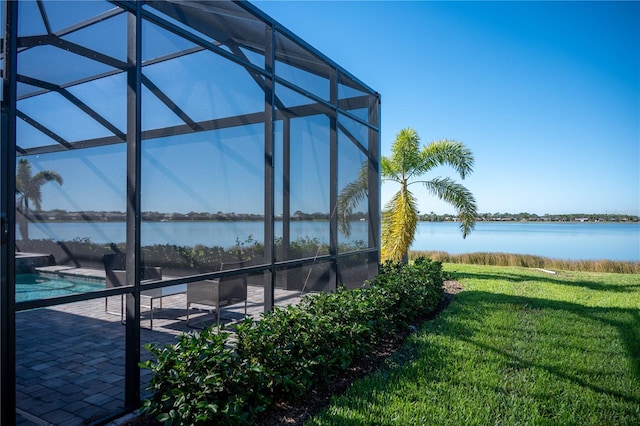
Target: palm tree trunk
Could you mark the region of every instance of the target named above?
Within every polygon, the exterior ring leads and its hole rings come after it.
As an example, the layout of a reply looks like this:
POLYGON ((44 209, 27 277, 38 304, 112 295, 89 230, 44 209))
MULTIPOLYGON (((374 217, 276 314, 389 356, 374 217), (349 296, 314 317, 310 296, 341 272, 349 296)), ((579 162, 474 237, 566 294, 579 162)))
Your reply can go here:
POLYGON ((19 203, 21 206, 17 208, 17 222, 21 236, 23 241, 29 240, 28 219, 28 202, 24 199, 19 203))

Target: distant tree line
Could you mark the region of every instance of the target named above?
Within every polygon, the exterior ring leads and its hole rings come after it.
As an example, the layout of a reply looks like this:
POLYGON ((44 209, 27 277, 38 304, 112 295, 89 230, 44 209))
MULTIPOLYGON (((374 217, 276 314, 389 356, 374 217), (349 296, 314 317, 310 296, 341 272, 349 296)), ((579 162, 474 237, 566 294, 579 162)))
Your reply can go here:
MULTIPOLYGON (((550 214, 540 215, 525 212, 516 214, 510 213, 478 213, 475 221, 507 221, 530 222, 640 222, 640 216, 617 214, 587 214, 583 213, 567 214, 550 214)), ((263 220, 263 215, 246 213, 227 213, 219 211, 215 213, 203 212, 175 213, 142 212, 142 221, 258 221, 263 220)), ((126 213, 117 211, 97 211, 71 212, 57 209, 48 211, 30 211, 29 215, 31 220, 46 221, 107 221, 120 222, 126 220, 126 213)), ((437 214, 432 212, 427 214, 420 214, 417 218, 421 221, 438 222, 459 221, 459 217, 454 214, 437 214)), ((330 214, 320 212, 308 213, 297 211, 291 215, 291 220, 307 221, 312 220, 330 220, 330 214)), ((367 215, 363 212, 355 212, 350 217, 353 221, 367 220, 367 215)), ((282 219, 278 215, 275 219, 282 219)))
MULTIPOLYGON (((205 212, 174 213, 146 212, 142 212, 142 220, 159 222, 166 221, 262 221, 265 216, 258 214, 229 212, 229 213, 219 211, 215 213, 205 212)), ((72 212, 57 209, 48 211, 31 211, 27 214, 31 220, 44 221, 94 221, 121 222, 126 220, 126 213, 118 211, 94 211, 72 212)), ((330 220, 330 214, 321 212, 307 213, 301 211, 297 211, 291 216, 291 220, 298 221, 321 220, 330 220)), ((351 220, 366 220, 367 216, 364 212, 356 212, 351 215, 351 220)), ((281 216, 277 216, 276 219, 281 219, 281 216)))
MULTIPOLYGON (((534 213, 528 213, 524 212, 515 214, 511 213, 501 213, 479 213, 476 219, 478 221, 507 221, 530 222, 640 222, 640 216, 620 214, 597 214, 593 213, 587 214, 583 213, 561 214, 550 214, 538 215, 534 213)), ((458 221, 457 216, 452 214, 437 214, 433 212, 427 214, 423 214, 419 216, 421 221, 439 222, 454 221, 458 221)))

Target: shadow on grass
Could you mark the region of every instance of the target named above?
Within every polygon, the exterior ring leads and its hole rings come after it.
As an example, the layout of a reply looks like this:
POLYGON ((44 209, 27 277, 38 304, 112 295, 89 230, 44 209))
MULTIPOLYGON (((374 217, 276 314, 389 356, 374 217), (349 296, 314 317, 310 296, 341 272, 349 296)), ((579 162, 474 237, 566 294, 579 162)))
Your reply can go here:
MULTIPOLYGON (((598 418, 602 424, 615 424, 615 419, 631 422, 640 415, 640 396, 633 382, 640 382, 640 309, 596 307, 566 301, 472 290, 468 289, 455 296, 452 304, 438 318, 423 325, 420 332, 410 338, 401 349, 385 362, 385 366, 366 379, 362 386, 356 386, 342 397, 334 399, 332 409, 325 411, 327 420, 312 424, 364 424, 374 418, 379 425, 397 424, 386 419, 390 403, 395 410, 410 409, 416 404, 429 407, 414 412, 431 418, 423 423, 417 416, 412 424, 424 424, 477 422, 509 424, 508 416, 540 415, 547 423, 576 414, 582 417, 573 419, 573 423, 595 424, 598 418), (495 384, 489 376, 476 375, 475 367, 484 368, 476 363, 492 363, 491 358, 500 358, 496 368, 519 375, 520 370, 526 370, 521 388, 506 377, 501 378, 504 387, 495 384), (481 354, 469 363, 464 360, 466 350, 472 350, 476 346, 481 354), (623 367, 607 368, 612 357, 624 358, 623 367), (600 331, 616 344, 598 344, 600 331), (544 381, 549 376, 549 388, 542 381, 536 389, 531 380, 538 377, 544 381), (498 317, 491 317, 495 311, 504 311, 506 316, 496 325, 498 317), (529 400, 537 401, 529 414, 519 410, 526 409, 529 400), (484 386, 492 391, 488 402, 480 389, 484 386), (602 405, 591 407, 591 398, 601 401, 602 405), (467 394, 473 402, 467 405, 463 401, 467 394), (486 413, 474 412, 487 407, 491 407, 486 413), (581 392, 594 394, 581 399, 581 392), (576 357, 563 360, 555 355, 576 357), (513 411, 504 413, 496 412, 503 408, 513 411), (515 314, 510 322, 508 315, 512 310, 515 314), (555 351, 551 354, 546 353, 547 348, 555 351), (539 338, 543 346, 536 347, 539 338), (606 378, 607 374, 620 377, 606 378)), ((511 282, 550 283, 578 290, 582 288, 616 295, 637 292, 640 285, 629 279, 626 284, 608 285, 596 281, 563 279, 563 274, 552 276, 523 269, 522 273, 512 270, 501 273, 448 272, 456 280, 483 280, 506 283, 511 282)))
MULTIPOLYGON (((457 315, 471 316, 475 321, 483 314, 477 310, 473 311, 473 306, 480 304, 488 308, 498 305, 508 305, 520 310, 542 310, 563 311, 600 324, 604 327, 612 327, 617 331, 626 351, 626 358, 630 360, 634 375, 640 383, 640 309, 600 307, 590 307, 575 303, 537 298, 499 294, 481 291, 465 291, 460 297, 458 303, 466 306, 457 315)), ((640 403, 640 398, 614 390, 607 389, 590 383, 577 375, 573 375, 556 367, 528 361, 512 354, 505 350, 476 341, 472 337, 477 330, 469 329, 464 331, 457 329, 452 337, 512 359, 520 366, 541 368, 562 379, 568 380, 599 393, 611 395, 629 402, 640 403)), ((558 324, 558 329, 554 331, 554 335, 566 333, 562 324, 558 324)), ((503 279, 505 278, 493 275, 491 279, 503 279)), ((477 278, 476 274, 470 274, 477 278)))
MULTIPOLYGON (((463 280, 467 278, 493 281, 497 280, 501 281, 516 282, 531 282, 552 283, 558 285, 567 286, 592 290, 620 293, 632 293, 640 290, 640 283, 620 284, 615 286, 603 284, 599 282, 584 280, 570 281, 562 278, 563 272, 559 273, 558 277, 551 275, 533 275, 531 270, 526 270, 526 273, 519 274, 511 272, 497 273, 488 273, 458 272, 454 270, 448 272, 455 280, 463 280)), ((540 274, 545 274, 541 271, 540 274)))

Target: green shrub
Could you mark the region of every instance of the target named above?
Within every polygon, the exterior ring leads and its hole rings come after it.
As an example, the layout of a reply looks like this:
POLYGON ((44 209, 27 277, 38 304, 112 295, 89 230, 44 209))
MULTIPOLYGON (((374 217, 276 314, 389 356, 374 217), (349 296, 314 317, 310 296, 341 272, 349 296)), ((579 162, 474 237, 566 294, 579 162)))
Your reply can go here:
POLYGON ((323 381, 329 381, 350 366, 358 356, 362 356, 371 347, 371 327, 359 317, 359 304, 351 295, 362 294, 362 290, 347 291, 342 289, 334 293, 321 293, 305 297, 299 305, 285 308, 277 308, 264 315, 261 321, 246 320, 237 327, 237 353, 244 357, 257 356, 274 379, 272 389, 274 397, 282 399, 289 398, 293 395, 302 395, 313 386, 323 381))
POLYGON ((417 258, 413 264, 407 265, 388 262, 382 265, 380 272, 372 284, 381 288, 380 295, 380 309, 385 316, 386 321, 396 327, 403 327, 417 318, 434 310, 440 302, 444 293, 443 287, 442 264, 425 258, 417 258))
POLYGON ((146 346, 158 360, 141 364, 154 372, 149 389, 154 396, 145 403, 144 412, 167 424, 246 424, 254 422, 257 415, 275 400, 290 400, 305 393, 323 381, 329 381, 338 376, 369 351, 379 338, 404 329, 419 317, 433 311, 438 305, 443 296, 441 263, 418 258, 413 264, 387 263, 381 266, 379 275, 362 288, 351 290, 340 288, 334 292, 306 295, 298 305, 275 309, 262 315, 259 321, 248 318, 233 327, 235 335, 228 333, 225 328, 218 334, 211 327, 199 333, 182 334, 175 344, 161 348, 146 346))
POLYGON ((210 424, 211 419, 215 419, 217 424, 238 424, 249 423, 259 412, 264 410, 271 402, 265 390, 268 386, 268 378, 259 362, 254 358, 242 358, 232 349, 231 334, 224 331, 217 333, 214 328, 208 328, 198 333, 189 333, 180 335, 176 344, 159 348, 152 345, 146 346, 158 360, 154 362, 148 361, 142 364, 142 368, 150 368, 154 373, 148 389, 154 392, 154 396, 143 404, 143 412, 168 425, 187 425, 210 424))

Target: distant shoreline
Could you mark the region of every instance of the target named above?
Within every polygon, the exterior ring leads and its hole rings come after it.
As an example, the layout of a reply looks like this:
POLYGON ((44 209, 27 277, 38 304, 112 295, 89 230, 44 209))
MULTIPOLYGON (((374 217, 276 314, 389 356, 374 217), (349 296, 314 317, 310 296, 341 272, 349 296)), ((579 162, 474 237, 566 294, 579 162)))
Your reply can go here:
MULTIPOLYGON (((635 223, 640 222, 640 216, 621 214, 599 214, 595 213, 587 214, 582 213, 566 214, 550 214, 540 215, 525 213, 512 214, 508 213, 482 213, 477 215, 476 222, 505 222, 584 223, 635 223)), ((264 221, 264 214, 224 212, 209 213, 205 212, 176 213, 142 212, 142 221, 147 222, 228 222, 249 221, 253 222, 264 221)), ((29 217, 32 221, 47 222, 91 222, 126 222, 126 213, 115 211, 104 212, 100 211, 70 212, 60 210, 30 212, 29 217)), ((292 222, 327 221, 331 219, 329 214, 320 212, 308 213, 297 211, 289 217, 292 222)), ((417 219, 422 222, 459 222, 457 214, 420 214, 417 219)), ((356 212, 351 217, 351 221, 368 221, 368 216, 362 212, 356 212)), ((277 221, 282 221, 283 217, 279 215, 273 218, 277 221)))
MULTIPOLYGON (((640 223, 640 218, 633 220, 622 220, 592 221, 588 220, 584 221, 573 220, 569 221, 557 220, 519 220, 513 219, 491 220, 478 220, 475 222, 490 223, 542 223, 551 224, 555 223, 562 224, 635 224, 640 223)), ((233 222, 263 222, 264 219, 237 219, 224 220, 216 219, 184 219, 174 220, 170 219, 164 220, 151 220, 143 219, 142 222, 149 222, 164 223, 168 222, 175 223, 206 222, 214 222, 218 223, 233 222)), ((101 222, 116 223, 123 223, 127 220, 112 220, 100 218, 54 219, 41 219, 35 219, 36 222, 50 223, 101 222)), ((296 219, 291 222, 328 222, 330 219, 296 219)), ((460 221, 456 219, 449 219, 447 220, 419 220, 419 222, 430 222, 435 223, 454 222, 459 223, 460 221)), ((282 222, 282 218, 276 218, 275 222, 282 222)), ((367 222, 355 219, 353 222, 367 222)))

